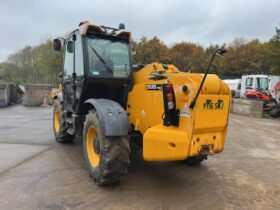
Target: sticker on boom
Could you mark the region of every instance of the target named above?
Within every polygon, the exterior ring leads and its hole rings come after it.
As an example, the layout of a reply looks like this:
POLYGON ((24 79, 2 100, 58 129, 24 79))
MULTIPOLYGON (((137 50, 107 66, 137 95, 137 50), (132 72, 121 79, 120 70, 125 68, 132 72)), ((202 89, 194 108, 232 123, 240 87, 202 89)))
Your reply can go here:
POLYGON ((206 102, 203 103, 203 110, 219 110, 223 109, 224 105, 224 104, 223 100, 219 99, 218 100, 217 102, 213 102, 212 100, 208 99, 207 98, 206 102))
POLYGON ((162 90, 162 85, 160 84, 146 84, 145 87, 146 90, 162 90))

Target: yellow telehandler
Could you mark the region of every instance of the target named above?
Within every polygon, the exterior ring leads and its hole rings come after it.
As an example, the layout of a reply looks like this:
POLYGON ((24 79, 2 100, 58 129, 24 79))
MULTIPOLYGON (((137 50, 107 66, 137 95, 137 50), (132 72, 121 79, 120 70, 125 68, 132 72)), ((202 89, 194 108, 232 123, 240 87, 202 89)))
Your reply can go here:
POLYGON ((97 185, 104 185, 116 182, 126 173, 130 163, 130 152, 140 148, 143 152, 143 158, 147 161, 185 161, 190 164, 199 164, 209 156, 223 151, 226 136, 231 96, 228 86, 215 75, 207 73, 216 54, 223 54, 227 51, 223 48, 215 50, 205 74, 189 73, 179 71, 175 66, 158 63, 154 63, 146 65, 132 65, 130 44, 131 34, 125 30, 124 24, 120 24, 119 28, 114 28, 94 25, 88 21, 80 23, 78 28, 68 35, 66 39, 62 38, 55 39, 53 46, 56 51, 64 49, 64 59, 63 70, 60 75, 61 79, 62 91, 54 96, 53 127, 56 140, 61 143, 72 141, 77 136, 83 136, 83 152, 88 171, 97 185))

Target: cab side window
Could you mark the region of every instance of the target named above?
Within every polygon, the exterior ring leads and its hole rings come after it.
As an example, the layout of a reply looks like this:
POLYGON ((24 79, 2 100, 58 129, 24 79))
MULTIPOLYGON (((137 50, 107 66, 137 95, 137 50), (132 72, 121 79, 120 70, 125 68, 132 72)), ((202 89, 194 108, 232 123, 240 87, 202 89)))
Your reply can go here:
POLYGON ((85 75, 84 74, 84 70, 83 55, 82 40, 80 35, 79 32, 74 33, 76 34, 75 49, 75 69, 77 77, 85 75))
POLYGON ((73 69, 73 61, 74 57, 73 50, 73 43, 72 38, 71 38, 66 41, 65 53, 64 62, 64 77, 68 78, 72 77, 73 69))
POLYGON ((253 85, 253 78, 247 78, 246 81, 246 87, 252 87, 253 85))
POLYGON ((77 76, 83 76, 84 74, 83 52, 82 45, 82 40, 80 34, 77 32, 75 33, 76 37, 75 46, 74 45, 74 43, 72 37, 67 40, 66 43, 65 55, 64 62, 64 74, 66 77, 67 78, 71 78, 74 71, 73 64, 74 66, 73 61, 74 57, 75 56, 75 70, 77 76), (75 47, 75 54, 74 56, 74 47, 75 47))

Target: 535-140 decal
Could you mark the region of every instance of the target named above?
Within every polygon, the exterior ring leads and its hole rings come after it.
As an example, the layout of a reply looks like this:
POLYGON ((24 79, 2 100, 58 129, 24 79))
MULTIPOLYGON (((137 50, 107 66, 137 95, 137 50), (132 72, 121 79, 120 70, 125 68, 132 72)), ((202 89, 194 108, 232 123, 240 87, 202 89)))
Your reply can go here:
POLYGON ((146 90, 162 90, 162 85, 160 84, 146 84, 145 87, 146 90))

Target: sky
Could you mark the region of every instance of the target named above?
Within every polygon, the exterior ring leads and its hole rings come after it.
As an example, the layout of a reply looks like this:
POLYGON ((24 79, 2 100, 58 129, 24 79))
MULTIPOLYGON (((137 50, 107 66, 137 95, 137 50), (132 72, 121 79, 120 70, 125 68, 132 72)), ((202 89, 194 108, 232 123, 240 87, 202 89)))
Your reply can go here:
POLYGON ((93 24, 117 27, 119 23, 125 23, 126 29, 132 32, 133 38, 137 40, 144 36, 150 37, 157 36, 169 46, 177 42, 185 41, 200 44, 206 47, 210 44, 221 44, 230 42, 237 38, 245 38, 245 40, 249 40, 257 38, 263 41, 269 40, 275 33, 275 27, 280 25, 280 0, 140 0, 81 0, 77 1, 63 0, 0 0, 0 28, 1 32, 0 41, 0 62, 5 61, 8 55, 14 53, 19 50, 28 45, 32 46, 40 43, 49 37, 54 37, 61 36, 77 27, 82 20, 89 19, 93 24))

